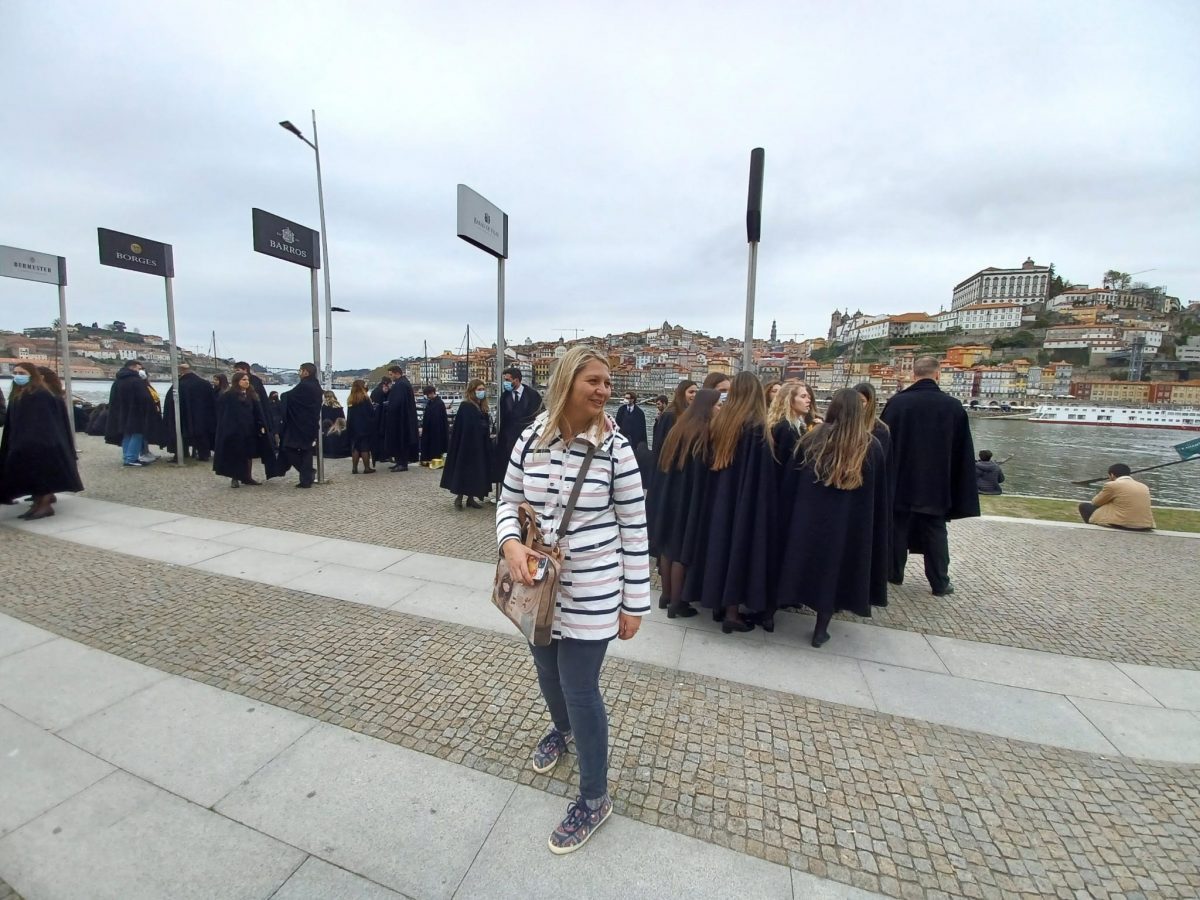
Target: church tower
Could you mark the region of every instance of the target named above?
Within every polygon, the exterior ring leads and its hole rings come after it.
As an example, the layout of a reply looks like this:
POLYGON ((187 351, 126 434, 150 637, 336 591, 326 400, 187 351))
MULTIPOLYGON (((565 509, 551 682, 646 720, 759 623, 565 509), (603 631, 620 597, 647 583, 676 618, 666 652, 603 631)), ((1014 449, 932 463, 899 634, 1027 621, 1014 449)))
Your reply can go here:
POLYGON ((775 320, 773 320, 770 335, 770 342, 773 344, 777 343, 777 324, 775 320))

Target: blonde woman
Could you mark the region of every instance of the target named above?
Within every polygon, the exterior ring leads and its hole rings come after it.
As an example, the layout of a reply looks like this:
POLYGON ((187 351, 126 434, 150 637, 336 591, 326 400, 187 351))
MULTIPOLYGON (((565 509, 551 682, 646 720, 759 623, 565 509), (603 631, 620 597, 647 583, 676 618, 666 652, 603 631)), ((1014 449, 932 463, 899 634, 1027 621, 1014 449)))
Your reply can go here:
POLYGON ((809 430, 805 419, 811 409, 811 396, 802 382, 789 382, 782 385, 768 408, 766 419, 766 433, 777 461, 790 456, 799 438, 809 430))
POLYGON ((542 774, 553 769, 573 741, 579 759, 580 793, 548 840, 551 852, 564 855, 581 847, 612 812, 607 783, 608 719, 598 680, 609 640, 633 638, 650 607, 648 549, 643 487, 632 447, 604 410, 613 390, 606 358, 584 347, 573 347, 558 361, 549 381, 546 409, 517 438, 507 467, 497 508, 497 540, 515 580, 530 584, 529 564, 538 556, 520 541, 517 509, 525 501, 537 512, 543 532, 549 539, 556 533, 566 502, 586 460, 591 460, 563 543, 564 563, 550 646, 531 647, 541 690, 553 724, 533 753, 532 768, 542 774))

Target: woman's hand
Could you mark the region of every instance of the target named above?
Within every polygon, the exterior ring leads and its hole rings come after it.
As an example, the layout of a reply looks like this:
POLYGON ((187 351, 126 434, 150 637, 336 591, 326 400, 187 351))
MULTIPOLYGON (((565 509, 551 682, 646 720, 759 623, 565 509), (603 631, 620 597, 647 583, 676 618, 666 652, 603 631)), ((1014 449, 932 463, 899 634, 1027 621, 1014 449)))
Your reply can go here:
POLYGON ((619 640, 627 640, 633 637, 638 632, 641 622, 641 617, 628 614, 623 611, 619 613, 618 634, 619 640))
POLYGON ((508 540, 503 544, 502 551, 514 581, 530 586, 534 583, 530 568, 529 560, 538 560, 543 556, 514 538, 508 540))

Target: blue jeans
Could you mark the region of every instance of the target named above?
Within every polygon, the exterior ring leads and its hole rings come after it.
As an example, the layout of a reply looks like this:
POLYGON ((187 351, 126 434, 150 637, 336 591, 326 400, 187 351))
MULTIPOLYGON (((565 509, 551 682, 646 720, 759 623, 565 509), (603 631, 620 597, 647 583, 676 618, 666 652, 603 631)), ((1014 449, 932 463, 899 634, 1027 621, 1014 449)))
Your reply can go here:
POLYGON ((123 436, 121 447, 122 451, 123 463, 132 463, 138 460, 144 449, 144 439, 142 434, 128 434, 123 436))
POLYGON ((531 646, 541 691, 554 725, 561 733, 573 733, 580 772, 580 793, 585 799, 592 800, 605 796, 608 789, 608 719, 599 683, 599 676, 607 648, 607 641, 588 641, 564 638, 543 647, 531 646))

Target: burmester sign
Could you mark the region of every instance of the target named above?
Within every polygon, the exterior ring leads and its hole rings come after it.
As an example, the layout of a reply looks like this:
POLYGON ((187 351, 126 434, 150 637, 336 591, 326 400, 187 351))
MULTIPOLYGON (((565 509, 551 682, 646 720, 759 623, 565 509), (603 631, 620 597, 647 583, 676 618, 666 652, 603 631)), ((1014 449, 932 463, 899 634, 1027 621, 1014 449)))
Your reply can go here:
POLYGON ((0 275, 20 279, 58 285, 66 285, 66 272, 65 259, 58 256, 6 246, 0 246, 0 275))
POLYGON ((319 232, 259 209, 252 208, 253 250, 313 269, 320 269, 320 237, 319 232))

